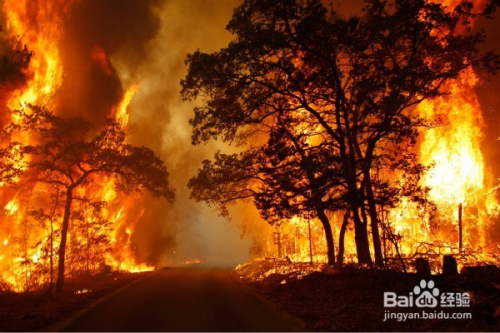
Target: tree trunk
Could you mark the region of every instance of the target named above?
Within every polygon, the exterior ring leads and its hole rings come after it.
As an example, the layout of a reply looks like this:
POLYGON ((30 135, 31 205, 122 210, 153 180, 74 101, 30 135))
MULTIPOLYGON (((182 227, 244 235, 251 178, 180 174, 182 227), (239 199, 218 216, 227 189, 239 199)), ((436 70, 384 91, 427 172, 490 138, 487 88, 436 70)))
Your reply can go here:
POLYGON ((358 210, 353 210, 353 215, 355 231, 355 240, 357 252, 358 260, 359 264, 366 264, 373 267, 373 262, 370 254, 368 237, 367 230, 367 225, 361 221, 358 210))
POLYGON ((59 197, 60 193, 58 188, 55 199, 55 201, 50 217, 50 277, 49 292, 52 293, 54 288, 54 264, 53 260, 54 256, 54 233, 53 222, 57 207, 59 203, 59 197))
POLYGON ((345 245, 344 244, 345 235, 349 219, 350 211, 346 211, 348 212, 345 212, 339 235, 339 250, 337 259, 337 263, 339 264, 343 264, 344 260, 345 245))
POLYGON ((327 251, 328 265, 334 265, 335 263, 335 252, 333 236, 331 227, 330 222, 323 210, 319 209, 318 210, 318 217, 322 224, 325 232, 325 236, 327 244, 327 251))
POLYGON ((311 225, 310 219, 308 219, 308 231, 309 245, 310 261, 310 265, 314 264, 313 263, 313 257, 312 242, 311 225))
POLYGON ((23 237, 23 242, 24 256, 23 261, 24 269, 25 289, 24 291, 28 291, 29 287, 29 268, 28 249, 27 251, 28 245, 28 221, 25 217, 25 219, 23 219, 24 232, 23 237))
POLYGON ((53 261, 54 251, 53 242, 54 244, 53 238, 54 234, 53 227, 53 219, 51 216, 50 225, 51 232, 50 235, 50 277, 49 292, 52 293, 54 284, 53 281, 53 261))
MULTIPOLYGON (((364 188, 358 189, 355 177, 351 176, 356 174, 356 169, 352 167, 351 174, 347 174, 348 192, 348 200, 354 223, 355 239, 357 254, 359 264, 366 264, 373 267, 373 263, 371 258, 367 230, 367 224, 362 222, 360 215, 360 209, 364 208, 359 206, 364 204, 364 188)), ((351 165, 356 161, 351 157, 352 160, 351 165)))
POLYGON ((90 239, 88 223, 86 223, 86 235, 87 239, 86 250, 86 277, 87 281, 88 281, 90 274, 89 268, 90 256, 90 242, 89 237, 90 239))
POLYGON ((69 223, 71 212, 72 199, 72 195, 73 187, 68 187, 66 194, 66 201, 65 205, 63 218, 61 232, 61 237, 59 249, 58 268, 58 276, 56 284, 56 291, 60 292, 63 290, 65 269, 65 253, 67 238, 67 234, 69 227, 69 223))
POLYGON ((369 214, 371 223, 372 233, 372 237, 375 259, 375 264, 379 267, 384 267, 384 262, 378 225, 378 217, 372 185, 369 172, 366 174, 365 172, 366 182, 365 186, 366 190, 366 197, 368 201, 369 214))

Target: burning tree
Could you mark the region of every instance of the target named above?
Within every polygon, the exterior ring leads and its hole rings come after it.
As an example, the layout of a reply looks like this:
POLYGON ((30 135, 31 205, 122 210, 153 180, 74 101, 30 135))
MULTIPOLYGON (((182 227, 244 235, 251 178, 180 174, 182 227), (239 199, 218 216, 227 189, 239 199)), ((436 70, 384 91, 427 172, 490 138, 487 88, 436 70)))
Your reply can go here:
MULTIPOLYGON (((235 141, 242 146, 271 141, 287 117, 300 117, 319 138, 310 146, 329 147, 330 154, 337 157, 340 181, 326 182, 332 188, 321 193, 323 203, 333 193, 344 191, 343 204, 323 209, 347 208, 354 224, 356 249, 359 263, 372 265, 368 228, 370 226, 375 264, 383 266, 383 258, 379 227, 382 207, 387 201, 388 193, 392 194, 391 206, 402 199, 421 201, 425 199, 415 194, 423 189, 413 182, 392 182, 394 173, 409 174, 418 181, 425 169, 411 154, 421 127, 431 127, 437 123, 419 114, 417 106, 424 101, 448 94, 446 83, 472 67, 495 71, 500 67, 498 56, 477 49, 484 39, 484 33, 471 33, 470 22, 474 17, 472 4, 463 0, 452 12, 434 2, 423 0, 400 0, 391 4, 385 1, 367 0, 362 16, 342 17, 332 9, 326 9, 320 1, 281 0, 247 0, 236 10, 227 28, 236 38, 225 48, 210 55, 199 51, 187 56, 189 71, 182 83, 184 99, 202 98, 203 105, 195 109, 195 117, 190 121, 193 128, 193 142, 197 144, 218 137, 226 141, 235 141)), ((310 171, 313 180, 323 182, 320 173, 331 165, 326 160, 313 166, 296 163, 301 168, 293 170, 293 176, 301 179, 310 171)), ((286 198, 293 190, 274 183, 276 195, 286 198)), ((265 210, 273 205, 260 202, 260 207, 265 210)), ((240 180, 238 173, 234 172, 234 183, 240 180)), ((303 130, 298 125, 293 131, 299 133, 303 130)), ((278 156, 285 146, 273 152, 278 156)), ((200 174, 206 173, 206 163, 200 174)))
POLYGON ((28 50, 27 46, 21 46, 20 42, 17 42, 7 53, 1 56, 0 61, 0 86, 9 85, 16 83, 24 79, 24 73, 21 71, 26 68, 32 56, 32 52, 28 50))
MULTIPOLYGON (((147 147, 136 147, 127 143, 125 134, 120 125, 114 120, 109 120, 103 129, 96 131, 90 123, 80 118, 72 118, 64 119, 54 115, 43 107, 32 106, 25 110, 12 111, 16 121, 5 129, 4 135, 10 138, 9 148, 15 147, 14 153, 5 155, 6 166, 17 171, 16 176, 33 182, 46 184, 63 193, 63 209, 58 257, 58 275, 56 289, 61 292, 64 282, 67 237, 75 200, 84 201, 93 198, 85 198, 84 188, 90 184, 95 184, 101 181, 103 177, 113 177, 115 187, 119 191, 127 193, 147 189, 154 197, 163 197, 172 202, 175 196, 168 184, 168 172, 162 160, 147 147), (15 140, 21 135, 26 135, 30 138, 27 144, 15 140)), ((86 231, 82 231, 90 237, 89 225, 85 224, 86 231)), ((79 216, 81 212, 72 220, 87 220, 79 216)))
POLYGON ((300 131, 295 130, 297 126, 301 126, 302 119, 293 119, 282 116, 277 124, 270 125, 268 142, 257 149, 250 149, 240 154, 228 155, 217 153, 214 162, 206 160, 196 177, 192 178, 188 185, 192 191, 192 197, 196 200, 204 200, 219 207, 224 215, 228 215, 227 204, 239 200, 252 198, 264 219, 274 226, 295 216, 307 219, 318 218, 323 227, 327 246, 327 256, 329 264, 335 264, 335 250, 331 224, 326 212, 343 208, 345 191, 341 190, 341 181, 338 158, 332 154, 332 149, 327 144, 311 146, 310 142, 317 139, 318 134, 314 131, 310 133, 304 128, 300 131))

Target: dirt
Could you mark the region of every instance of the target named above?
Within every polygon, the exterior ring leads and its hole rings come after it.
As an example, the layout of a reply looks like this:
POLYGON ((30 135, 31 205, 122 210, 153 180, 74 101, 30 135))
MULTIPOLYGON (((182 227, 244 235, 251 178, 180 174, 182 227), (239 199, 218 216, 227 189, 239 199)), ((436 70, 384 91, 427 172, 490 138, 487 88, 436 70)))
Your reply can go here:
MULTIPOLYGON (((299 279, 294 274, 272 274, 259 281, 245 279, 248 284, 273 302, 281 309, 304 322, 309 330, 316 331, 500 331, 500 270, 480 270, 481 274, 460 275, 451 277, 437 276, 425 277, 391 271, 360 269, 343 269, 326 272, 313 272, 299 279), (471 298, 470 307, 443 308, 440 304, 434 308, 425 308, 426 312, 443 311, 448 314, 470 312, 473 319, 409 319, 405 320, 389 319, 384 321, 385 311, 383 300, 384 292, 394 291, 399 295, 409 295, 422 280, 433 281, 441 293, 469 293, 471 298)), ((422 308, 413 307, 407 308, 391 308, 392 312, 422 312, 422 308)))
POLYGON ((59 293, 55 292, 49 293, 46 291, 36 291, 20 293, 8 292, 0 292, 0 332, 31 331, 46 331, 53 325, 71 316, 77 312, 87 307, 100 298, 105 296, 136 280, 151 274, 151 272, 135 273, 122 273, 114 272, 109 274, 95 276, 77 281, 75 280, 67 282, 63 292, 59 293))

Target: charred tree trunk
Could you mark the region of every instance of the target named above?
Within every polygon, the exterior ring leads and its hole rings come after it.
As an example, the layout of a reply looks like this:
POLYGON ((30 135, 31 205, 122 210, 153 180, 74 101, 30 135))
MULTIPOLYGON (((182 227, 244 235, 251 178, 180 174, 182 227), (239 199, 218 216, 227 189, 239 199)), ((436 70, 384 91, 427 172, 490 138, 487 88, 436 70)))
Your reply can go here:
POLYGON ((30 273, 29 270, 30 264, 29 266, 28 251, 28 221, 25 217, 23 220, 23 229, 24 231, 22 240, 23 244, 23 255, 24 253, 23 264, 25 267, 24 266, 25 291, 29 291, 29 277, 30 273))
POLYGON ((328 265, 334 265, 335 263, 335 252, 333 236, 331 227, 330 222, 324 211, 320 209, 318 209, 318 217, 322 224, 325 232, 325 236, 327 244, 327 251, 328 265))
POLYGON ((65 274, 65 254, 67 239, 67 234, 69 227, 69 223, 71 212, 71 208, 73 196, 73 187, 67 187, 66 196, 66 201, 65 205, 63 218, 61 232, 61 237, 59 249, 58 268, 58 276, 56 284, 56 291, 61 292, 63 289, 65 274))
POLYGON ((90 274, 89 266, 90 262, 90 240, 89 227, 87 222, 86 225, 86 235, 87 239, 86 250, 86 277, 87 281, 88 281, 90 274))
POLYGON ((350 171, 347 175, 348 183, 349 200, 350 210, 352 211, 354 224, 355 240, 358 260, 359 264, 366 264, 373 267, 373 264, 370 253, 370 249, 367 230, 367 223, 363 222, 359 212, 364 213, 363 209, 364 199, 364 187, 358 188, 356 178, 352 175, 356 175, 355 160, 351 153, 349 165, 350 171))
POLYGON ((360 203, 364 203, 363 194, 363 189, 358 190, 355 179, 349 176, 348 185, 348 201, 353 218, 354 225, 355 239, 356 248, 358 260, 359 264, 366 264, 372 266, 373 264, 370 253, 369 246, 367 230, 367 224, 363 222, 360 216, 360 203))
POLYGON ((339 250, 337 259, 337 263, 339 264, 343 264, 344 260, 345 244, 344 245, 345 235, 349 219, 350 211, 346 211, 344 215, 339 235, 339 250))
POLYGON ((50 225, 50 277, 49 292, 52 293, 54 284, 53 281, 53 261, 54 251, 53 242, 54 244, 53 237, 54 232, 53 229, 53 220, 51 216, 50 225))
POLYGON ((353 215, 355 235, 355 240, 358 259, 359 264, 366 264, 373 267, 373 262, 370 254, 368 237, 367 230, 367 224, 362 222, 360 218, 358 209, 353 210, 353 215))
POLYGON ((52 293, 54 288, 54 265, 53 261, 54 255, 54 233, 53 222, 59 202, 60 194, 59 189, 57 189, 56 198, 55 196, 55 201, 50 217, 50 277, 49 292, 52 293))
MULTIPOLYGON (((333 236, 331 227, 330 222, 328 218, 325 213, 324 205, 322 201, 322 195, 319 189, 320 187, 316 180, 314 175, 310 169, 305 168, 305 173, 310 185, 311 190, 312 194, 313 206, 316 211, 318 217, 322 224, 325 232, 325 236, 327 244, 327 249, 328 265, 335 265, 335 253, 333 236)), ((286 130, 289 137, 293 143, 303 162, 309 161, 305 153, 301 146, 295 137, 290 131, 286 130)), ((312 261, 312 243, 310 239, 311 263, 312 261)), ((308 235, 311 237, 311 234, 308 235)))
POLYGON ((369 172, 364 174, 366 178, 365 181, 366 196, 368 203, 369 213, 372 231, 372 239, 374 251, 375 260, 375 264, 380 267, 384 267, 384 261, 383 257, 378 224, 378 217, 374 195, 371 181, 369 172))

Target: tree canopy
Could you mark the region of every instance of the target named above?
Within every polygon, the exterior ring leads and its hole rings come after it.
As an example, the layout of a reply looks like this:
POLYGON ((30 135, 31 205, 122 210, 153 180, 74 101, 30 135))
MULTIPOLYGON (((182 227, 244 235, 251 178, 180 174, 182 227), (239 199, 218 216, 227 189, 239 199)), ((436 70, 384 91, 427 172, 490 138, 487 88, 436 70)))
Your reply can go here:
MULTIPOLYGON (((214 53, 195 52, 187 56, 188 73, 182 83, 182 94, 185 99, 201 98, 203 104, 195 109, 195 115, 191 122, 195 144, 218 138, 244 145, 254 142, 267 142, 270 163, 285 154, 294 162, 273 170, 268 183, 270 191, 262 191, 256 201, 264 216, 278 212, 271 209, 275 202, 281 202, 281 210, 287 210, 287 197, 295 190, 284 184, 297 184, 310 173, 312 181, 318 183, 320 195, 332 199, 339 191, 344 191, 335 207, 326 205, 325 210, 347 207, 354 223, 358 261, 363 264, 372 264, 367 227, 371 227, 372 241, 376 264, 383 265, 380 241, 377 205, 382 200, 381 193, 409 193, 398 189, 388 176, 395 170, 413 173, 416 179, 426 168, 417 164, 411 153, 420 127, 434 125, 416 113, 415 106, 424 100, 447 94, 444 83, 471 67, 493 71, 500 67, 499 57, 478 48, 484 40, 484 32, 471 32, 470 20, 475 16, 472 5, 465 0, 451 11, 434 2, 425 0, 400 0, 393 2, 378 0, 367 0, 362 15, 344 17, 323 5, 320 0, 245 0, 236 10, 226 29, 235 36, 228 46, 214 53), (294 145, 294 137, 305 130, 319 137, 307 150, 320 152, 317 159, 300 155, 303 144, 296 145, 294 154, 286 151, 294 145), (335 177, 320 177, 331 165, 335 165, 335 177), (294 134, 283 135, 283 129, 294 134), (299 118, 301 125, 291 119, 299 118)), ((235 156, 218 155, 215 168, 225 165, 224 159, 235 159, 235 156)), ((212 177, 206 161, 198 177, 212 177)), ((224 203, 227 199, 222 192, 211 199, 224 203)), ((238 172, 232 172, 237 182, 238 172)))
POLYGON ((58 272, 57 289, 62 290, 64 281, 65 251, 67 236, 72 210, 72 205, 78 188, 97 182, 104 176, 112 177, 117 191, 126 192, 147 190, 155 197, 162 197, 172 203, 174 199, 174 192, 169 186, 168 178, 169 174, 162 160, 148 147, 137 147, 127 143, 125 133, 118 122, 110 119, 102 129, 97 130, 87 121, 81 118, 61 118, 42 107, 30 106, 24 110, 12 111, 14 122, 4 130, 4 137, 8 139, 4 157, 4 167, 11 172, 3 172, 8 176, 6 180, 12 180, 13 175, 35 182, 40 182, 52 185, 64 194, 64 214, 62 220, 58 272), (29 140, 19 140, 20 136, 27 136, 29 140))

